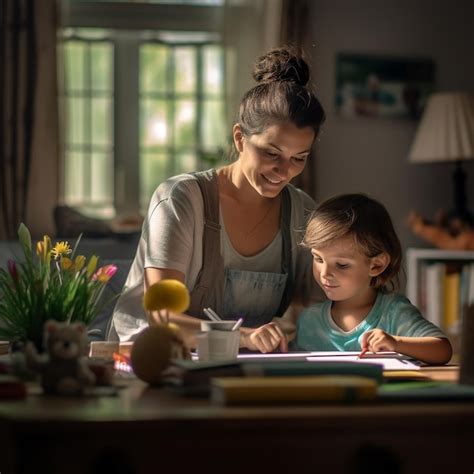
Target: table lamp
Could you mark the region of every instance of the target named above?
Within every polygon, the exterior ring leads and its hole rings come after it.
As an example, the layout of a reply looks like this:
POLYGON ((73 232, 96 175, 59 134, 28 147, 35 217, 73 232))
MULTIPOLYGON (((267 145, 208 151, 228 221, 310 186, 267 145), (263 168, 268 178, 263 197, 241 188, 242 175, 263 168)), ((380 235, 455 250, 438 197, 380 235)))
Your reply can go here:
POLYGON ((465 173, 462 167, 462 161, 474 159, 474 95, 466 93, 450 92, 432 94, 429 98, 409 154, 409 160, 416 163, 429 162, 440 162, 455 161, 455 168, 453 173, 454 191, 454 209, 449 212, 447 216, 448 220, 458 219, 463 223, 474 227, 474 216, 467 210, 466 200, 465 173))

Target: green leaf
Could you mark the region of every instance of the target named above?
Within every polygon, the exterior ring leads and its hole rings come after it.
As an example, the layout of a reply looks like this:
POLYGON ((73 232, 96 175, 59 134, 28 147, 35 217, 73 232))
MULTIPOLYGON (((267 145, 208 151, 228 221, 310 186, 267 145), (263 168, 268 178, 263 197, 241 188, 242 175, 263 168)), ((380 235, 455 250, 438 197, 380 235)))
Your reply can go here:
POLYGON ((24 223, 21 223, 19 227, 18 232, 19 240, 23 247, 26 254, 27 250, 31 255, 32 244, 30 231, 29 230, 24 223))

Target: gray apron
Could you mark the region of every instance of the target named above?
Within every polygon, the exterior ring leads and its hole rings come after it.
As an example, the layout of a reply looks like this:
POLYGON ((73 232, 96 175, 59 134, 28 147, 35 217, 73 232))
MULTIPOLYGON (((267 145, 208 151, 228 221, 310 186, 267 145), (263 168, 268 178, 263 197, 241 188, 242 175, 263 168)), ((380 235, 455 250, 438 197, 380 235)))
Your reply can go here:
POLYGON ((291 202, 289 192, 285 187, 282 192, 282 207, 280 229, 282 236, 282 274, 225 269, 220 249, 219 199, 217 174, 214 169, 206 171, 193 173, 199 185, 203 197, 204 209, 203 264, 191 294, 191 302, 188 314, 203 319, 208 319, 203 313, 204 308, 211 307, 225 319, 234 319, 244 316, 244 325, 248 327, 256 327, 271 321, 273 317, 283 315, 291 301, 294 282, 292 266, 290 223, 291 219, 291 202))
POLYGON ((275 315, 279 315, 278 312, 281 300, 285 290, 287 278, 287 274, 263 272, 246 271, 228 268, 225 272, 225 285, 223 310, 222 314, 224 319, 234 319, 243 318, 243 325, 247 327, 258 327, 271 321, 275 315))

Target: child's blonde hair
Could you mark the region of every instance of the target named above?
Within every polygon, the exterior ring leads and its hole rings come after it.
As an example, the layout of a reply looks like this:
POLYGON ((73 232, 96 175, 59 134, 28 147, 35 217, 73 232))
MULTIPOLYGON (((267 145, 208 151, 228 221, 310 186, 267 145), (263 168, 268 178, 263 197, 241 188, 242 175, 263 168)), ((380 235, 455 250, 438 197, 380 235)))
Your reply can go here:
POLYGON ((327 200, 318 206, 311 216, 302 243, 304 247, 317 249, 329 246, 334 240, 348 236, 353 236, 355 242, 363 254, 369 258, 374 257, 385 251, 389 256, 390 261, 387 267, 380 275, 372 278, 371 286, 383 291, 392 291, 399 286, 398 275, 401 268, 402 254, 400 242, 395 232, 391 218, 385 207, 377 201, 363 194, 344 194, 327 200), (390 289, 386 286, 390 284, 390 289))

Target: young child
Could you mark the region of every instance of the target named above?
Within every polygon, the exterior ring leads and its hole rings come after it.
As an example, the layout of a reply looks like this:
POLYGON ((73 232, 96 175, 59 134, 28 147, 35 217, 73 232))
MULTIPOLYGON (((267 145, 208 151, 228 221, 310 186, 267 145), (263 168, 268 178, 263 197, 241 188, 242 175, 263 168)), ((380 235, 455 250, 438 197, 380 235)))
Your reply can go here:
POLYGON ((307 227, 302 244, 311 250, 313 258, 313 274, 316 281, 322 288, 329 300, 307 308, 301 314, 298 320, 296 338, 292 346, 299 350, 338 351, 396 351, 431 364, 444 364, 451 358, 452 350, 450 342, 440 329, 425 319, 417 309, 403 296, 392 292, 397 286, 402 257, 400 243, 387 210, 378 202, 362 194, 348 194, 329 199, 317 207, 307 227))

